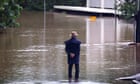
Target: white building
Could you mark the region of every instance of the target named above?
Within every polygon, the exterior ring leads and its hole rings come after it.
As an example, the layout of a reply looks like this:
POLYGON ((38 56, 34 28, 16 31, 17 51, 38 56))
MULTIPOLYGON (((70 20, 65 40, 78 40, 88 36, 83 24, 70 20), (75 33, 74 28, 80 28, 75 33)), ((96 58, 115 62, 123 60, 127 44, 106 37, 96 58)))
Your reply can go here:
POLYGON ((119 14, 117 10, 116 12, 115 9, 114 10, 116 3, 117 5, 116 1, 117 3, 117 0, 87 0, 86 2, 86 4, 87 2, 86 7, 73 6, 55 5, 54 8, 57 9, 62 10, 60 9, 64 10, 77 11, 83 12, 98 13, 114 14, 119 14))

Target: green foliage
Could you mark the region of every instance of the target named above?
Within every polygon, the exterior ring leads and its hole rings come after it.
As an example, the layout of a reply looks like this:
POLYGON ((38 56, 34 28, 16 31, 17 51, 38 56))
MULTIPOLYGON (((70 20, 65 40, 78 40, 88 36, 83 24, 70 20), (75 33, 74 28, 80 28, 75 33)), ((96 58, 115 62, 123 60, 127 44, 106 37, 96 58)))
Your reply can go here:
POLYGON ((17 5, 18 0, 2 0, 1 2, 0 0, 1 5, 0 3, 0 28, 2 28, 6 27, 4 28, 9 27, 15 27, 19 26, 19 23, 16 22, 17 17, 19 16, 22 8, 18 3, 17 5))
POLYGON ((124 1, 120 0, 119 0, 120 2, 120 4, 118 6, 118 10, 121 11, 122 15, 123 18, 127 20, 128 20, 132 19, 135 14, 136 14, 137 10, 137 1, 135 0, 122 0, 124 1))
MULTIPOLYGON (((20 14, 22 7, 20 6, 21 4, 24 8, 32 10, 36 10, 40 11, 44 10, 44 0, 0 0, 0 28, 9 27, 15 27, 19 26, 19 23, 16 22, 16 20, 20 14)), ((85 6, 86 4, 86 0, 45 0, 46 2, 46 9, 47 11, 52 10, 53 10, 53 5, 63 5, 78 6, 85 6)))
MULTIPOLYGON (((26 0, 25 6, 26 4, 25 9, 33 10, 42 11, 44 10, 44 0, 26 0)), ((45 1, 46 3, 46 9, 47 11, 52 10, 54 3, 55 0, 47 0, 45 1)))

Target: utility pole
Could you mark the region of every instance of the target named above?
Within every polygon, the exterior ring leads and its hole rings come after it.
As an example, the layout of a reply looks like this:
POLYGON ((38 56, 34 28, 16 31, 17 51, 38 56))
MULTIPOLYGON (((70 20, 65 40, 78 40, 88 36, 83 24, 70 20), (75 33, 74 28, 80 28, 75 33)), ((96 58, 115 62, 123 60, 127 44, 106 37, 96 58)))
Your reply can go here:
POLYGON ((115 20, 115 43, 117 43, 117 1, 115 0, 114 3, 114 8, 115 12, 114 16, 115 20))
POLYGON ((137 0, 136 4, 137 2, 137 14, 140 10, 140 0, 137 0))
POLYGON ((86 7, 89 8, 90 6, 90 0, 86 0, 86 7))
POLYGON ((140 15, 140 0, 137 0, 137 14, 135 15, 136 25, 136 31, 135 29, 136 33, 136 43, 140 43, 140 17, 139 19, 140 15))

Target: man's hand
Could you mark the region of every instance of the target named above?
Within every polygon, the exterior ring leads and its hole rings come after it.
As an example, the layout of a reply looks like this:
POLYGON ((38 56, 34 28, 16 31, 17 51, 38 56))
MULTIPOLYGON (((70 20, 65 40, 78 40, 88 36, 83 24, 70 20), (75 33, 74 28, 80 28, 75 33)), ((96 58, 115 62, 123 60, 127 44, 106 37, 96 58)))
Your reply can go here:
POLYGON ((75 57, 75 54, 74 53, 70 53, 70 57, 73 58, 75 57))

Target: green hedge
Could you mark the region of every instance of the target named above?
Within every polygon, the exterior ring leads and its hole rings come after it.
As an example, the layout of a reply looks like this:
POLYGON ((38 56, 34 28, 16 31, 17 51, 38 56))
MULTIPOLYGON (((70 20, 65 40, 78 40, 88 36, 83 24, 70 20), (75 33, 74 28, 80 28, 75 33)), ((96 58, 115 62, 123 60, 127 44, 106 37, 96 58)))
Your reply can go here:
MULTIPOLYGON (((86 0, 46 0, 46 9, 47 11, 52 10, 53 10, 53 5, 64 5, 77 6, 85 6, 86 2, 86 0)), ((25 0, 24 4, 24 8, 32 10, 36 10, 41 11, 44 9, 44 0, 25 0)))
MULTIPOLYGON (((24 8, 29 10, 33 10, 42 11, 44 10, 44 0, 27 0, 22 4, 24 4, 24 8)), ((47 11, 52 10, 54 3, 55 0, 46 0, 46 9, 47 11)))

